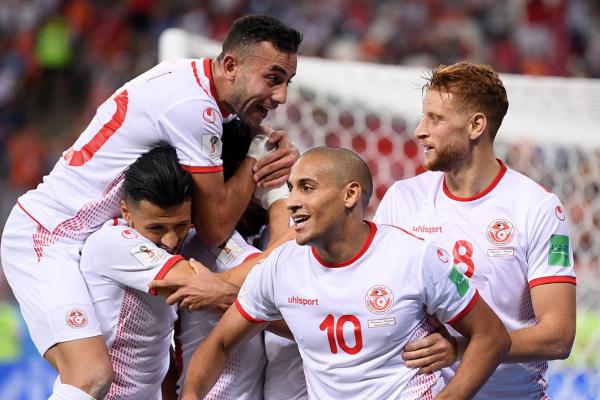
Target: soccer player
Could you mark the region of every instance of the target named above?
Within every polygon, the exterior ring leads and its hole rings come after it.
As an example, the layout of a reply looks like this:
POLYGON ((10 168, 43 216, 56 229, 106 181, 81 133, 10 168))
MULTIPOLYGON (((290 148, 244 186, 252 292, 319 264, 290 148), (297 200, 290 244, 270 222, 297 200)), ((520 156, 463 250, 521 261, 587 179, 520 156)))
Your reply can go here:
MULTIPOLYGON (((121 209, 123 218, 109 221, 87 239, 82 249, 80 268, 89 290, 115 374, 106 399, 159 399, 161 384, 169 365, 169 351, 174 323, 177 318, 176 307, 167 305, 162 298, 156 297, 158 289, 149 289, 148 284, 152 279, 192 278, 194 272, 203 276, 208 284, 218 278, 200 264, 186 261, 180 254, 199 256, 213 266, 219 262, 223 267, 213 268, 213 272, 222 272, 243 262, 251 254, 259 256, 257 251, 244 243, 236 232, 221 248, 211 249, 201 245, 194 232, 188 235, 191 225, 191 199, 195 188, 191 175, 180 167, 175 149, 163 145, 144 154, 125 171, 121 209)), ((229 392, 233 392, 232 379, 242 389, 260 393, 262 389, 262 368, 245 372, 236 370, 224 375, 222 386, 229 392)), ((185 350, 194 345, 194 335, 200 335, 218 316, 197 312, 182 321, 181 339, 185 350)), ((238 350, 238 357, 245 357, 245 361, 260 365, 266 363, 262 341, 257 340, 238 350)), ((282 201, 269 208, 269 215, 289 214, 282 201)))
MULTIPOLYGON (((497 73, 487 66, 462 62, 448 66, 440 66, 433 71, 424 88, 423 116, 414 134, 424 148, 424 165, 429 171, 416 177, 395 183, 387 192, 377 210, 375 222, 400 226, 433 240, 451 250, 454 264, 471 280, 484 299, 497 314, 510 333, 512 344, 511 350, 476 398, 485 399, 543 399, 548 386, 543 376, 548 366, 546 360, 567 358, 575 335, 575 278, 567 217, 560 200, 530 179, 512 170, 494 156, 494 139, 508 108, 506 91, 497 73)), ((456 358, 454 339, 433 335, 407 346, 405 357, 408 365, 421 367, 428 371, 452 364, 456 358)), ((456 338, 460 352, 462 338, 456 338)))
POLYGON ((306 152, 292 168, 289 184, 291 192, 288 203, 297 237, 271 252, 270 256, 250 272, 235 303, 195 353, 187 373, 183 396, 185 400, 203 398, 220 375, 228 355, 234 347, 261 331, 273 320, 284 318, 297 342, 305 365, 308 392, 311 398, 384 399, 420 398, 438 393, 442 385, 439 372, 419 376, 416 369, 407 368, 400 356, 404 345, 428 333, 425 310, 452 324, 470 339, 463 360, 453 381, 437 395, 441 398, 468 398, 481 386, 510 346, 508 335, 501 323, 465 278, 450 264, 450 256, 440 248, 395 227, 378 225, 362 220, 372 191, 371 175, 364 161, 346 149, 318 148, 306 152))
MULTIPOLYGON (((123 170, 141 155, 163 141, 176 149, 180 164, 192 174, 197 190, 194 195, 192 214, 199 237, 209 246, 221 244, 229 235, 248 203, 257 184, 262 187, 275 187, 287 180, 289 169, 298 156, 298 151, 282 132, 274 132, 269 140, 279 148, 263 158, 251 148, 242 165, 228 182, 224 183, 220 158, 221 124, 236 115, 251 127, 257 128, 270 110, 285 102, 288 85, 296 70, 296 53, 302 37, 297 31, 268 16, 248 16, 235 21, 224 41, 222 53, 215 59, 178 60, 165 62, 127 83, 98 108, 96 115, 75 143, 63 156, 38 188, 20 197, 6 223, 1 243, 1 260, 6 277, 16 297, 37 349, 60 373, 62 383, 56 386, 51 399, 81 399, 102 398, 109 388, 113 373, 98 323, 79 269, 79 252, 86 238, 110 218, 117 216, 123 170)), ((207 290, 206 304, 223 305, 236 289, 222 281, 216 295, 207 290), (229 296, 222 295, 228 289, 229 296)), ((203 286, 201 275, 189 280, 189 285, 203 286)))

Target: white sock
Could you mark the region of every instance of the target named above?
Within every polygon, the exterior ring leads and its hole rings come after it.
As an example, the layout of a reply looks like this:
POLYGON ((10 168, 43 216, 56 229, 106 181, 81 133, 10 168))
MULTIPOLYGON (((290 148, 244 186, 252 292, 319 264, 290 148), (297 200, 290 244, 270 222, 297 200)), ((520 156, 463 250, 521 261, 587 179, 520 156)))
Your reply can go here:
POLYGON ((53 394, 47 400, 95 400, 94 398, 85 392, 78 388, 74 386, 69 385, 56 382, 53 389, 53 394))

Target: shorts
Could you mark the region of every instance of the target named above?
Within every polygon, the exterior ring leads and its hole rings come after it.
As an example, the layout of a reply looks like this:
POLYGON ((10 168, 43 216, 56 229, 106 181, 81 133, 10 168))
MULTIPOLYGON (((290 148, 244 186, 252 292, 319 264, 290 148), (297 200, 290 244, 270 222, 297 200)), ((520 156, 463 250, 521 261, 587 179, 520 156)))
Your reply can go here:
POLYGON ((20 310, 27 325, 32 339, 42 357, 48 349, 58 343, 101 335, 100 327, 85 283, 79 269, 80 251, 84 242, 53 235, 23 211, 17 204, 11 212, 5 226, 0 245, 0 260, 7 280, 20 306, 20 310))

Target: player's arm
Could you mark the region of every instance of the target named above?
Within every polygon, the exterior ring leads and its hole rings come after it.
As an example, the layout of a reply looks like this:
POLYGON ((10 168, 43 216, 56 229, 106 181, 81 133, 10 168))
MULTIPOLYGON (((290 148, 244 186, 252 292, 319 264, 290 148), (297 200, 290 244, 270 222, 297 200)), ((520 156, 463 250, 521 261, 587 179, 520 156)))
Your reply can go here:
POLYGON ((528 237, 528 250, 527 259, 530 294, 536 321, 534 325, 511 332, 513 344, 505 362, 525 362, 543 360, 564 359, 569 356, 575 335, 576 311, 576 280, 573 268, 573 257, 570 243, 568 221, 558 198, 552 194, 541 204, 527 214, 526 228, 528 237))
MULTIPOLYGON (((537 322, 534 326, 509 332, 512 344, 510 350, 501 362, 512 363, 565 359, 569 356, 575 335, 576 313, 576 299, 575 286, 570 283, 552 283, 536 286, 531 289, 531 298, 537 322)), ((403 356, 407 366, 420 369, 420 373, 426 373, 450 366, 464 353, 468 341, 463 337, 452 337, 443 326, 438 325, 439 331, 406 346, 403 356)))
POLYGON ((256 162, 253 168, 254 172, 254 180, 259 186, 266 187, 274 187, 286 183, 288 179, 291 168, 300 155, 297 147, 289 138, 286 132, 282 130, 278 130, 270 133, 269 144, 277 146, 275 150, 267 154, 256 162))
POLYGON ((192 175, 196 188, 193 199, 193 218, 197 233, 204 243, 211 248, 224 242, 231 233, 247 207, 255 187, 252 168, 257 161, 251 157, 246 157, 237 169, 232 177, 225 182, 222 172, 206 173, 196 173, 192 175))
POLYGON ((486 381, 493 372, 509 350, 511 343, 508 333, 499 319, 485 302, 485 301, 477 296, 473 298, 474 304, 469 312, 456 322, 451 322, 452 326, 468 340, 463 357, 453 378, 436 399, 460 399, 471 398, 486 381))
POLYGON ((256 256, 227 271, 220 274, 221 278, 237 287, 241 287, 248 274, 253 267, 265 258, 277 247, 286 242, 295 238, 295 232, 289 225, 290 213, 286 206, 286 201, 283 199, 277 201, 270 206, 268 210, 268 225, 270 241, 267 247, 263 252, 256 256))
POLYGON ((157 277, 149 283, 151 293, 157 294, 167 298, 167 304, 178 304, 182 308, 187 308, 191 310, 200 310, 222 312, 232 304, 238 292, 239 288, 224 280, 217 274, 212 272, 199 262, 193 259, 187 260, 181 259, 165 274, 157 277))
POLYGON ((300 155, 293 143, 289 141, 284 131, 271 132, 270 137, 262 134, 254 137, 252 141, 246 157, 237 169, 232 177, 225 182, 221 172, 192 175, 197 188, 193 203, 194 222, 199 236, 207 246, 216 246, 222 243, 231 233, 248 205, 255 188, 255 183, 260 181, 260 185, 271 189, 271 198, 263 207, 268 208, 276 198, 272 198, 278 194, 275 188, 286 182, 292 165, 300 155), (267 142, 277 146, 274 150, 267 142))
POLYGON ((227 311, 210 334, 198 347, 191 358, 182 393, 182 400, 202 399, 209 392, 220 376, 224 369, 229 354, 234 347, 245 342, 263 330, 269 322, 251 322, 242 316, 237 307, 233 305, 227 311))
POLYGON ((533 326, 511 332, 512 345, 509 353, 504 361, 512 363, 559 359, 565 359, 569 356, 575 335, 576 303, 575 285, 568 283, 552 283, 536 286, 531 289, 531 298, 537 321, 533 326))

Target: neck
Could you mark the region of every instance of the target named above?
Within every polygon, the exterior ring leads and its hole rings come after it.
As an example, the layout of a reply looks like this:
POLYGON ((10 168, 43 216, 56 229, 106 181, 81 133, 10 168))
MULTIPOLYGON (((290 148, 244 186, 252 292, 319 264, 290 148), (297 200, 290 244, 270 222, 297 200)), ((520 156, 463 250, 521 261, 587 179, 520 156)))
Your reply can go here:
POLYGON ((466 198, 475 196, 480 193, 492 183, 497 176, 501 168, 499 163, 494 157, 493 152, 490 148, 490 151, 482 152, 473 151, 470 158, 462 165, 458 168, 452 171, 445 172, 446 185, 449 191, 454 195, 458 197, 466 198))
POLYGON ((226 100, 229 92, 229 87, 227 78, 221 69, 222 65, 220 60, 217 56, 217 58, 211 60, 210 66, 213 83, 215 90, 215 99, 218 104, 220 109, 230 114, 236 113, 226 100))
POLYGON ((333 229, 328 235, 331 240, 325 240, 315 245, 316 252, 323 261, 327 263, 340 263, 351 259, 358 254, 365 244, 369 236, 370 230, 370 225, 363 221, 362 218, 345 225, 339 229, 333 229))

